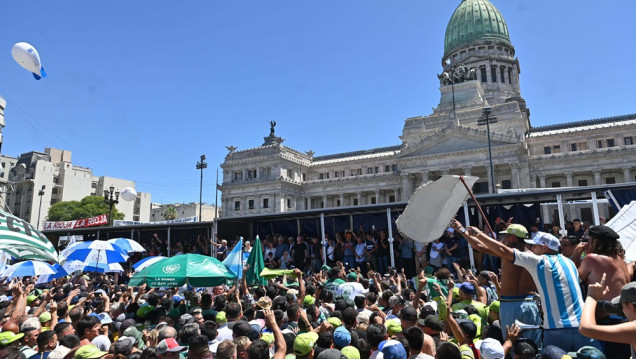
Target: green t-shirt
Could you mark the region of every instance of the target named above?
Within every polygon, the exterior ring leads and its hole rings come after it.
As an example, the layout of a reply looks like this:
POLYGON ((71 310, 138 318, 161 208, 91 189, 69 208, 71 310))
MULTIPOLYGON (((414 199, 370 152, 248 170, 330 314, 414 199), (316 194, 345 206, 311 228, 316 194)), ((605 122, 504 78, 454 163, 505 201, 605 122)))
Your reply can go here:
POLYGON ((465 300, 452 305, 452 309, 454 312, 456 311, 465 309, 467 306, 472 305, 477 311, 480 317, 485 321, 487 321, 488 315, 488 311, 486 307, 483 303, 472 300, 471 301, 465 300))

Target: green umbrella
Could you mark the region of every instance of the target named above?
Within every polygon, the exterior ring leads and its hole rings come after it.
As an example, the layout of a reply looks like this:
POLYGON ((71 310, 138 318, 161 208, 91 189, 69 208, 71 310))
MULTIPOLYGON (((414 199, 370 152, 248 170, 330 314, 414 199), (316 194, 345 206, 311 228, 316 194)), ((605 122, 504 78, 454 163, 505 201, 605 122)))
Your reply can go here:
POLYGON ((255 243, 247 261, 247 264, 249 264, 249 268, 244 273, 246 280, 247 285, 253 286, 254 285, 266 285, 267 283, 266 279, 260 276, 260 274, 263 270, 265 268, 263 256, 263 253, 259 236, 257 235, 255 239, 255 243))
POLYGON ((150 287, 180 287, 187 283, 193 287, 210 287, 224 284, 234 279, 234 275, 219 261, 215 258, 196 254, 186 254, 163 259, 145 268, 133 276, 130 280, 129 285, 134 286, 138 286, 145 283, 150 287))
POLYGON ((58 262, 58 254, 51 242, 39 231, 27 222, 13 215, 6 212, 0 211, 0 250, 4 251, 17 258, 26 259, 35 259, 58 262))

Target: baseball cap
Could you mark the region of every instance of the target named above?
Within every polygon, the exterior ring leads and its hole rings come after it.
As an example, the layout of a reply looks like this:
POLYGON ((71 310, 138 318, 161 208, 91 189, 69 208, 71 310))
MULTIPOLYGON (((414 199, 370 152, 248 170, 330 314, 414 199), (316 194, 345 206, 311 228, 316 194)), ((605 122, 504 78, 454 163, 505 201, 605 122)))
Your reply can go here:
POLYGON ((173 295, 172 300, 173 302, 177 304, 181 302, 184 298, 179 295, 173 295))
POLYGON ((115 354, 119 354, 120 353, 126 355, 130 354, 134 345, 136 341, 136 339, 131 337, 121 336, 114 344, 115 354))
POLYGON ((528 232, 526 228, 522 225, 518 224, 510 224, 505 231, 498 232, 501 234, 510 234, 514 235, 519 238, 524 238, 522 239, 528 238, 528 232))
POLYGON ((268 345, 272 345, 273 344, 275 339, 273 334, 271 333, 264 333, 261 337, 261 339, 268 343, 268 345))
POLYGON ((395 340, 388 340, 380 343, 378 348, 383 354, 384 359, 406 359, 407 355, 406 351, 403 345, 399 341, 395 340))
POLYGON ((351 273, 348 273, 346 277, 347 277, 348 280, 353 281, 357 280, 357 273, 353 272, 349 272, 351 273))
POLYGON ((424 325, 429 328, 435 331, 442 331, 444 326, 443 322, 435 316, 431 315, 424 319, 425 323, 424 325))
POLYGON ((407 306, 402 309, 400 313, 400 319, 407 321, 416 321, 417 319, 417 313, 416 309, 411 306, 407 306))
POLYGON ((326 320, 335 328, 337 328, 341 326, 342 325, 342 321, 339 318, 335 317, 330 317, 326 320))
POLYGON ((548 233, 544 232, 539 232, 531 239, 525 239, 524 242, 528 244, 536 244, 543 245, 547 246, 550 250, 558 251, 560 246, 560 241, 554 236, 548 233))
POLYGON ((350 344, 351 342, 351 334, 344 326, 340 326, 335 330, 333 334, 333 338, 334 344, 340 347, 344 347, 350 344))
POLYGON ((391 336, 392 336, 396 333, 400 333, 402 332, 402 328, 401 323, 394 319, 389 319, 391 320, 387 320, 385 324, 387 328, 387 333, 391 336))
POLYGON ((51 313, 49 312, 43 312, 39 317, 39 321, 40 323, 44 323, 50 321, 52 317, 51 313))
POLYGON ((158 355, 162 355, 168 352, 180 352, 187 348, 183 346, 179 346, 177 342, 174 338, 167 338, 165 339, 164 339, 157 345, 155 349, 155 353, 158 355))
POLYGON ((347 346, 343 348, 342 347, 341 351, 347 358, 348 359, 360 359, 360 353, 358 349, 352 346, 347 346))
POLYGON ((481 358, 488 359, 504 359, 505 355, 504 350, 501 344, 498 340, 491 338, 487 338, 483 340, 479 349, 481 358))
POLYGON ((272 305, 272 301, 269 297, 265 296, 259 298, 256 304, 259 308, 264 309, 271 309, 272 305))
POLYGON ((612 304, 627 303, 636 303, 636 282, 632 282, 625 285, 621 290, 620 295, 612 299, 611 302, 612 304))
POLYGON ((470 295, 475 294, 475 288, 472 284, 468 282, 464 282, 459 286, 459 290, 465 293, 470 295))
POLYGON ((306 295, 303 300, 303 306, 306 307, 313 305, 314 305, 315 301, 315 299, 314 297, 310 295, 306 295))
POLYGON ((578 351, 574 352, 569 352, 568 354, 571 358, 576 359, 580 358, 583 359, 607 359, 605 355, 598 349, 594 347, 588 346, 582 346, 578 351))
POLYGON ((217 313, 215 320, 218 325, 223 325, 227 323, 226 314, 224 311, 221 311, 217 313))
POLYGON ((619 239, 620 236, 611 228, 607 226, 603 225, 597 226, 591 226, 588 231, 590 237, 594 237, 600 240, 614 240, 619 239))
POLYGON ((3 331, 0 335, 0 344, 5 346, 16 341, 17 340, 21 339, 24 335, 24 333, 14 334, 13 332, 9 331, 3 331))
POLYGON ((465 335, 471 338, 474 338, 477 334, 477 328, 475 324, 472 320, 468 319, 462 319, 457 321, 457 323, 462 331, 465 335))
POLYGON ((74 355, 74 359, 95 359, 100 358, 104 356, 109 353, 100 350, 94 345, 85 345, 83 346, 82 346, 76 351, 74 355))
POLYGON ((318 339, 318 334, 314 332, 304 333, 300 334, 294 339, 293 346, 294 353, 298 356, 304 356, 309 354, 313 349, 318 339))
POLYGON ((112 323, 112 319, 108 313, 104 312, 100 313, 99 312, 98 316, 101 322, 101 324, 108 324, 112 323))
POLYGON ((233 334, 237 337, 245 336, 250 337, 252 332, 252 326, 246 321, 237 321, 232 328, 233 334))

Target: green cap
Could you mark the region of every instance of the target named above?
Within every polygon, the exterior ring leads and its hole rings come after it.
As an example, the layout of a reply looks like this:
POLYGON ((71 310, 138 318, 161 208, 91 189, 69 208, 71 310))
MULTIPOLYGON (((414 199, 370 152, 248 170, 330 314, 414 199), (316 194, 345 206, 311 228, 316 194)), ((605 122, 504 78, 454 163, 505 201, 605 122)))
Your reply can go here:
POLYGON ((357 277, 357 273, 353 272, 349 272, 351 273, 348 273, 346 277, 347 277, 348 280, 352 280, 353 281, 357 280, 358 276, 357 277))
POLYGON ((347 346, 341 349, 342 354, 346 356, 347 358, 348 359, 360 359, 360 353, 358 349, 352 346, 347 346))
POLYGON ((453 287, 452 293, 454 294, 452 296, 453 300, 460 300, 460 296, 459 289, 458 287, 453 287))
POLYGON ((43 312, 39 317, 39 322, 41 323, 45 323, 51 320, 52 318, 52 316, 50 312, 43 312))
POLYGON ((303 306, 306 307, 313 305, 314 305, 315 301, 315 299, 314 297, 310 295, 306 295, 304 298, 303 302, 303 306))
POLYGON ((264 333, 261 338, 261 339, 265 341, 270 345, 272 345, 274 342, 274 335, 271 333, 264 333))
POLYGON ((29 305, 33 302, 38 299, 38 296, 36 295, 31 295, 27 296, 27 305, 29 305))
POLYGON ((432 275, 434 271, 434 268, 430 266, 426 266, 425 269, 425 274, 428 275, 432 275))
POLYGON ((524 238, 522 239, 528 238, 528 232, 526 228, 522 225, 518 224, 510 224, 505 231, 498 232, 501 234, 510 234, 514 235, 519 238, 524 238))
POLYGON ((154 310, 154 306, 146 305, 147 306, 142 306, 138 309, 136 313, 139 318, 143 318, 149 313, 153 310, 154 310))
POLYGON ((84 345, 78 349, 74 355, 74 359, 95 359, 100 358, 104 356, 109 353, 100 350, 94 345, 84 345))
POLYGON ((223 325, 227 323, 226 313, 223 311, 221 311, 217 313, 215 320, 218 325, 223 325))
POLYGON ((396 333, 400 333, 402 332, 402 328, 401 323, 396 320, 392 319, 388 320, 387 320, 385 324, 387 328, 387 333, 390 335, 388 336, 392 336, 396 333))
POLYGON ((329 317, 327 320, 327 322, 331 324, 334 328, 335 329, 342 325, 342 323, 340 319, 336 317, 329 317))
POLYGON ((319 337, 317 333, 313 332, 309 332, 307 333, 299 334, 294 340, 293 344, 293 348, 294 352, 297 356, 305 356, 309 354, 313 349, 319 337))
POLYGON ((329 272, 331 269, 332 268, 326 265, 322 265, 321 270, 329 272))
POLYGON ((490 309, 487 311, 493 311, 498 313, 499 311, 500 306, 500 302, 498 301, 493 301, 488 308, 490 309))
POLYGON ((4 346, 5 346, 16 341, 20 339, 24 336, 24 333, 14 334, 13 332, 9 331, 3 331, 0 335, 0 344, 4 346))

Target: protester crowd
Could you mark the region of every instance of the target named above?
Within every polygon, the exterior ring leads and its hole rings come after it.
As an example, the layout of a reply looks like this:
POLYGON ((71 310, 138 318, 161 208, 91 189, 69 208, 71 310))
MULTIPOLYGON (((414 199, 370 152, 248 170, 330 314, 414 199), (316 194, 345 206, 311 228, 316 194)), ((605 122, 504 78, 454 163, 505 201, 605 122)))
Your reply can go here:
MULTIPOLYGON (((615 232, 606 226, 591 226, 562 238, 514 223, 499 221, 494 233, 454 222, 439 239, 425 246, 393 233, 396 268, 391 267, 389 238, 384 231, 347 231, 327 240, 325 266, 323 262, 323 250, 317 238, 274 236, 264 238, 262 248, 255 248, 246 240, 244 251, 262 250, 266 267, 292 269, 287 275, 268 280, 266 285, 253 286, 244 279, 212 288, 153 288, 128 286, 130 271, 117 274, 81 273, 34 286, 35 278, 9 281, 0 288, 0 358, 49 358, 270 359, 359 359, 568 358, 636 358, 636 286, 633 263, 626 263, 615 232), (477 271, 470 270, 468 245, 475 249, 477 271)), ((232 249, 226 240, 213 241, 220 258, 232 249)), ((194 241, 180 252, 209 250, 209 245, 194 241)), ((157 238, 153 246, 161 254, 167 244, 157 238)))

